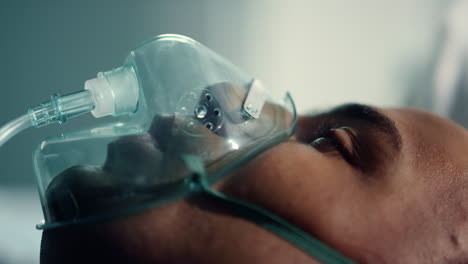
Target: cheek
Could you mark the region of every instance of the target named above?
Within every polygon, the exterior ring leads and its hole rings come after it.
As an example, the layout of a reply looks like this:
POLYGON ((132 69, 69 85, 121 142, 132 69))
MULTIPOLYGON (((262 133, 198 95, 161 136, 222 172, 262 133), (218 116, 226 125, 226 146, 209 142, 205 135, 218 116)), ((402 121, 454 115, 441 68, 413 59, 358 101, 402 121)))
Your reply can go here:
POLYGON ((365 192, 357 172, 339 158, 326 156, 308 146, 293 142, 289 142, 280 145, 263 154, 252 162, 246 167, 222 182, 216 186, 221 192, 258 205, 282 217, 308 232, 326 238, 343 229, 351 230, 349 219, 357 211, 362 210, 365 200, 365 192))
POLYGON ((187 199, 122 220, 107 226, 109 241, 118 241, 117 251, 134 263, 224 263, 228 264, 241 263, 316 263, 304 252, 266 230, 261 228, 254 224, 239 218, 233 217, 211 200, 200 196, 187 199))
POLYGON ((393 215, 385 212, 391 210, 386 199, 387 188, 383 181, 366 181, 360 172, 355 170, 340 158, 324 155, 305 145, 292 142, 279 145, 262 155, 245 167, 216 186, 220 191, 232 196, 258 205, 281 217, 353 259, 373 263, 382 263, 381 259, 388 250, 390 241, 399 241, 395 238, 401 235, 400 226, 393 226, 396 220, 392 219, 393 215))

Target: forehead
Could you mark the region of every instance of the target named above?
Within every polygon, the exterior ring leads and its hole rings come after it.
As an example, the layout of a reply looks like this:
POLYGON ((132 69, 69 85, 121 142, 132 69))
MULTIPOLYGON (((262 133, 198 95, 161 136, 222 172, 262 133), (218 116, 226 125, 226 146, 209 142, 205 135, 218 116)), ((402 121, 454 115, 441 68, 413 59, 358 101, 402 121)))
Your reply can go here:
POLYGON ((419 170, 433 173, 445 171, 460 174, 468 170, 468 134, 466 129, 459 125, 449 120, 424 111, 409 109, 390 109, 381 111, 395 121, 396 125, 402 136, 403 144, 403 152, 406 158, 413 166, 419 170))

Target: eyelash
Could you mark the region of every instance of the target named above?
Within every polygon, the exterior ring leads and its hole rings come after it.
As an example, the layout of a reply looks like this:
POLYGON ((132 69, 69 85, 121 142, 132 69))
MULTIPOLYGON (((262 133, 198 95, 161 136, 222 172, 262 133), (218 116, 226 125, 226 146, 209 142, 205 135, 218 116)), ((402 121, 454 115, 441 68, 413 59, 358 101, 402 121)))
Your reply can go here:
POLYGON ((358 134, 357 136, 356 131, 350 132, 350 128, 346 128, 340 127, 337 128, 325 123, 320 126, 315 139, 309 144, 312 144, 320 139, 324 139, 328 140, 328 144, 334 148, 341 156, 345 161, 354 166, 358 166, 359 156, 360 158, 359 151, 359 147, 360 147, 358 134), (351 146, 350 149, 346 148, 343 142, 338 137, 334 131, 337 129, 341 129, 345 131, 351 142, 351 146))

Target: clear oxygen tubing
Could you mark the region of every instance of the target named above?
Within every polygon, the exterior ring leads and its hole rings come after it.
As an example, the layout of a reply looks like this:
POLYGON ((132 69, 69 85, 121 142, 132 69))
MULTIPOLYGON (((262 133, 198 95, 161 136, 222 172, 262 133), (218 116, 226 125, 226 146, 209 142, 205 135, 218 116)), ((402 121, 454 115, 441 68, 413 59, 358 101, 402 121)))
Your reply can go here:
POLYGON ((50 100, 29 109, 26 115, 12 121, 0 129, 0 147, 12 137, 30 126, 36 127, 40 127, 57 122, 61 124, 65 123, 70 118, 86 113, 91 112, 95 118, 111 115, 116 116, 129 113, 136 111, 138 100, 138 81, 133 67, 123 66, 108 72, 98 74, 97 78, 91 79, 85 82, 84 90, 62 96, 58 94, 52 95, 50 100))
POLYGON ((0 128, 0 147, 10 139, 22 131, 32 126, 35 127, 41 127, 55 122, 64 123, 70 118, 92 111, 95 107, 95 103, 92 92, 88 90, 84 90, 63 96, 56 94, 52 96, 50 101, 38 105, 29 109, 28 113, 6 124, 0 128))
POLYGON ((33 125, 32 124, 30 118, 28 114, 26 114, 14 120, 13 120, 2 127, 0 129, 0 148, 5 143, 11 138, 22 131, 28 128, 33 125))

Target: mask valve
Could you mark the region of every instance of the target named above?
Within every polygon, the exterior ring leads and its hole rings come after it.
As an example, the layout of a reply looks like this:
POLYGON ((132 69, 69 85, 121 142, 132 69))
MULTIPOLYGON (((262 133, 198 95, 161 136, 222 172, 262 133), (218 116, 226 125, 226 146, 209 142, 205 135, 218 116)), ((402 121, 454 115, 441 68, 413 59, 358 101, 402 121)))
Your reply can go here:
POLYGON ((178 112, 177 112, 185 121, 185 126, 184 130, 190 134, 198 134, 203 131, 203 127, 213 132, 216 132, 223 127, 223 117, 221 105, 215 96, 208 90, 204 89, 202 90, 197 90, 191 91, 182 96, 177 106, 178 112))

